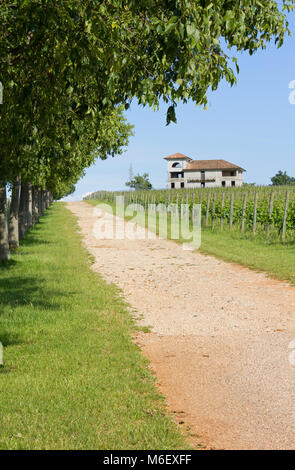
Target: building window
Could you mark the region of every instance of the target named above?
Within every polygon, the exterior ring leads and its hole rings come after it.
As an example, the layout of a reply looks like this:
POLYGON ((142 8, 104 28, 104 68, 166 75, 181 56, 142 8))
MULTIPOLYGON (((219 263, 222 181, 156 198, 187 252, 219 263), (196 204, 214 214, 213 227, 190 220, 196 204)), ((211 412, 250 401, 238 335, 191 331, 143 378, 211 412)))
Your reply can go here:
POLYGON ((234 187, 235 185, 235 181, 231 181, 231 186, 234 187))
POLYGON ((226 186, 226 182, 224 181, 222 181, 222 186, 225 187, 226 186))
POLYGON ((175 187, 175 183, 171 183, 171 189, 174 189, 175 187))
POLYGON ((236 176, 236 171, 227 170, 223 170, 222 172, 222 176, 225 177, 231 177, 236 176))
POLYGON ((184 182, 181 182, 181 188, 184 188, 184 182))
POLYGON ((201 188, 205 188, 205 182, 202 182, 201 184, 201 188))
POLYGON ((184 173, 182 171, 181 173, 177 172, 170 172, 170 176, 171 180, 173 177, 173 179, 182 178, 184 177, 184 173))
POLYGON ((172 164, 172 168, 180 168, 181 166, 182 165, 178 162, 176 162, 172 164))

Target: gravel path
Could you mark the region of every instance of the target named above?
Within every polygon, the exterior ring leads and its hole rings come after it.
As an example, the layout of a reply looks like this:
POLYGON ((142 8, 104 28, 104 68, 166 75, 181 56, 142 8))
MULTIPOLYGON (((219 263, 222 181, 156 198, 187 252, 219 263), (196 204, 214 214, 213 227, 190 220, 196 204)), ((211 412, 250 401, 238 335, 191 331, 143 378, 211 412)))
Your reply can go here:
MULTIPOLYGON (((98 272, 109 282, 113 282, 121 288, 127 301, 142 316, 139 323, 152 326, 151 334, 141 334, 138 339, 156 374, 160 388, 167 398, 168 407, 179 424, 189 430, 193 442, 196 447, 202 442, 209 448, 228 449, 295 449, 295 367, 289 364, 289 343, 295 339, 295 288, 283 282, 270 279, 266 275, 195 252, 183 250, 182 246, 167 240, 130 241, 126 240, 97 240, 93 234, 93 228, 97 220, 94 207, 84 202, 67 204, 69 208, 78 218, 86 246, 96 260, 93 269, 98 272)), ((104 218, 107 229, 113 225, 113 216, 105 213, 104 218)))

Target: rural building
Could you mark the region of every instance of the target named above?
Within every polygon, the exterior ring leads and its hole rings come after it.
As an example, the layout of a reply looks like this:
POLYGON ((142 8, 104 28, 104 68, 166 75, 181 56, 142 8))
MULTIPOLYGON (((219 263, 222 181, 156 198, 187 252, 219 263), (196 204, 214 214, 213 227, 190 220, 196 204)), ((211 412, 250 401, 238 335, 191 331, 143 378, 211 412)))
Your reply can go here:
POLYGON ((180 153, 177 153, 163 158, 167 161, 168 177, 168 189, 187 188, 214 187, 227 187, 242 186, 243 182, 243 173, 245 170, 241 167, 221 159, 213 160, 194 160, 180 153))

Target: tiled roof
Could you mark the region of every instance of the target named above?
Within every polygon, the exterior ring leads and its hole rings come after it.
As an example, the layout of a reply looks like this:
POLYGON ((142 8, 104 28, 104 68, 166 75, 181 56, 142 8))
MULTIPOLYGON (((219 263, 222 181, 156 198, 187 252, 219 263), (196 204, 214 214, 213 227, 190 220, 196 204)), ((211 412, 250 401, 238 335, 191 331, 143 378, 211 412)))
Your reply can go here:
POLYGON ((216 160, 191 160, 183 171, 196 170, 220 170, 239 169, 243 171, 245 171, 244 169, 239 166, 236 165, 224 160, 220 159, 216 160))
POLYGON ((163 158, 167 160, 178 159, 183 159, 187 160, 192 161, 192 159, 180 153, 177 153, 170 155, 166 157, 163 158))

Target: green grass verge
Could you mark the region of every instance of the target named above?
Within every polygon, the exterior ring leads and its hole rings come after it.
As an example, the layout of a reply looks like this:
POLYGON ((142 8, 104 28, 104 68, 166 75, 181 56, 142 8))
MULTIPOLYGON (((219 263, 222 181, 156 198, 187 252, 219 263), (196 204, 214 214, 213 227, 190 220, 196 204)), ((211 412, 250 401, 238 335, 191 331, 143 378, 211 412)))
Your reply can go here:
POLYGON ((127 308, 116 287, 106 283, 90 269, 91 260, 82 246, 75 219, 62 204, 58 203, 51 207, 32 231, 8 264, 0 266, 0 339, 4 347, 4 366, 0 367, 0 449, 176 449, 189 447, 181 434, 165 411, 164 401, 157 391, 147 363, 140 350, 132 341, 132 335, 136 329, 127 308))
POLYGON ((258 271, 265 271, 268 275, 282 280, 286 280, 295 286, 295 242, 289 242, 284 244, 280 242, 268 242, 260 238, 241 236, 239 232, 227 232, 213 231, 205 228, 202 232, 202 242, 200 251, 203 253, 213 255, 226 261, 237 263, 258 271))
MULTIPOLYGON (((213 255, 226 261, 232 262, 247 266, 252 269, 266 272, 271 276, 279 279, 286 280, 295 286, 295 241, 290 241, 283 243, 278 240, 267 241, 260 235, 254 236, 249 233, 241 234, 240 231, 234 230, 231 232, 228 230, 221 231, 218 229, 213 230, 202 227, 202 241, 200 251, 201 253, 213 255)), ((88 203, 95 205, 102 203, 98 200, 87 200, 88 203)), ((114 209, 115 205, 109 205, 114 209)), ((144 216, 141 221, 144 223, 144 216)))

